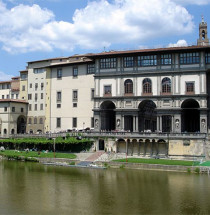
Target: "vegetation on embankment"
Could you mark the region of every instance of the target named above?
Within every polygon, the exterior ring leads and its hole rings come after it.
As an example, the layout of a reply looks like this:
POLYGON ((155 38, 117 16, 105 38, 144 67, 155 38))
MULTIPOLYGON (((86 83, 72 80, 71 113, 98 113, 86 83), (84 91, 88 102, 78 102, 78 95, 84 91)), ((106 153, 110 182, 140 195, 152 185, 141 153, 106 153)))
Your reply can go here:
MULTIPOLYGON (((54 158, 54 153, 52 152, 47 152, 49 153, 44 152, 30 151, 29 152, 23 151, 10 150, 6 150, 1 152, 0 151, 0 156, 3 156, 9 159, 21 160, 30 161, 39 161, 36 159, 32 159, 35 158, 54 158)), ((55 153, 55 158, 59 158, 74 159, 77 157, 75 154, 69 153, 55 153)))
POLYGON ((47 150, 52 151, 53 151, 54 147, 54 142, 56 147, 56 151, 66 151, 75 152, 88 151, 91 147, 93 143, 93 141, 89 139, 83 138, 85 139, 80 139, 75 137, 71 137, 67 136, 66 138, 59 137, 54 140, 53 139, 45 138, 29 138, 9 139, 0 139, 0 146, 4 146, 5 149, 12 149, 23 150, 27 148, 30 149, 37 149, 37 151, 47 150))
POLYGON ((125 159, 112 160, 115 162, 123 162, 134 163, 151 164, 169 165, 174 165, 189 166, 193 166, 194 164, 194 166, 199 164, 199 162, 190 161, 176 160, 157 159, 149 159, 133 158, 128 158, 127 160, 125 159))

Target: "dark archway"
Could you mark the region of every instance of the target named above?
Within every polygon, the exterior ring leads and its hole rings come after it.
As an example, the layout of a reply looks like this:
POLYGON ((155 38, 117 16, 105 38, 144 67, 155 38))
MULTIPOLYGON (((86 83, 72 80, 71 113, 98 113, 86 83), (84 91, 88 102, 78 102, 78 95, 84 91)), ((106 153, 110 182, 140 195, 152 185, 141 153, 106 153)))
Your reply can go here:
POLYGON ((142 132, 149 131, 154 132, 156 131, 157 121, 156 104, 151 100, 145 100, 141 102, 138 109, 139 109, 139 131, 142 132))
POLYGON ((115 130, 115 122, 116 117, 115 108, 116 108, 114 103, 110 101, 106 101, 102 103, 100 108, 101 120, 101 130, 112 131, 110 130, 115 130))
POLYGON ((17 120, 17 134, 22 134, 26 133, 26 117, 22 116, 19 116, 17 120))
POLYGON ((200 132, 200 112, 199 108, 200 108, 199 104, 196 100, 192 99, 188 99, 184 101, 181 106, 182 110, 182 115, 181 113, 182 121, 182 132, 200 132))
POLYGON ((126 131, 133 132, 133 116, 131 115, 125 115, 124 118, 124 130, 126 131))
POLYGON ((99 152, 101 150, 105 150, 105 144, 103 139, 99 139, 99 152))

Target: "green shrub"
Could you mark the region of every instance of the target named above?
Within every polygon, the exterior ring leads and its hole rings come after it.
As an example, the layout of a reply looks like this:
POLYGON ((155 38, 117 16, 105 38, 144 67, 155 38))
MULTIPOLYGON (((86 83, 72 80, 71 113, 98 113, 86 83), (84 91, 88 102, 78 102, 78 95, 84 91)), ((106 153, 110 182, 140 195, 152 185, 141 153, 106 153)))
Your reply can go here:
POLYGON ((122 166, 121 164, 119 168, 121 169, 124 169, 125 167, 124 163, 122 166))
POLYGON ((104 167, 108 168, 111 167, 107 164, 109 163, 104 163, 104 167))
POLYGON ((73 161, 68 164, 70 165, 75 165, 75 162, 73 161))
POLYGON ((189 173, 191 173, 191 168, 188 168, 187 171, 189 173))
POLYGON ((194 172, 195 171, 196 174, 197 172, 199 175, 200 172, 200 168, 196 167, 198 168, 195 168, 194 172))

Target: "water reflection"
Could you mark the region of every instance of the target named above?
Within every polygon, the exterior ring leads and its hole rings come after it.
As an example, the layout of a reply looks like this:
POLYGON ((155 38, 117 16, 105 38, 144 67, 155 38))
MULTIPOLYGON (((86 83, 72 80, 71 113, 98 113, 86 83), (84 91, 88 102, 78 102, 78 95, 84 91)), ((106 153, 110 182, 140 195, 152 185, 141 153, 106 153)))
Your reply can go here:
POLYGON ((210 195, 210 178, 206 175, 198 175, 182 173, 151 171, 111 169, 106 170, 80 169, 60 167, 44 166, 40 164, 2 161, 0 164, 0 214, 91 214, 210 214, 210 207, 208 199, 210 195))

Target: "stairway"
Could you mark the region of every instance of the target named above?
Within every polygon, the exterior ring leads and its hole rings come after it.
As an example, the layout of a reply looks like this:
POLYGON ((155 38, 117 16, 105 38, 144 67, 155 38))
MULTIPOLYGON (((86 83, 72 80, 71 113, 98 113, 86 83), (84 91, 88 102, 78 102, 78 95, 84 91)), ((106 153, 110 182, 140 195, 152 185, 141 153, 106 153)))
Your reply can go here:
POLYGON ((100 151, 96 152, 90 156, 84 161, 87 161, 94 162, 96 160, 102 155, 106 152, 103 151, 100 151))

